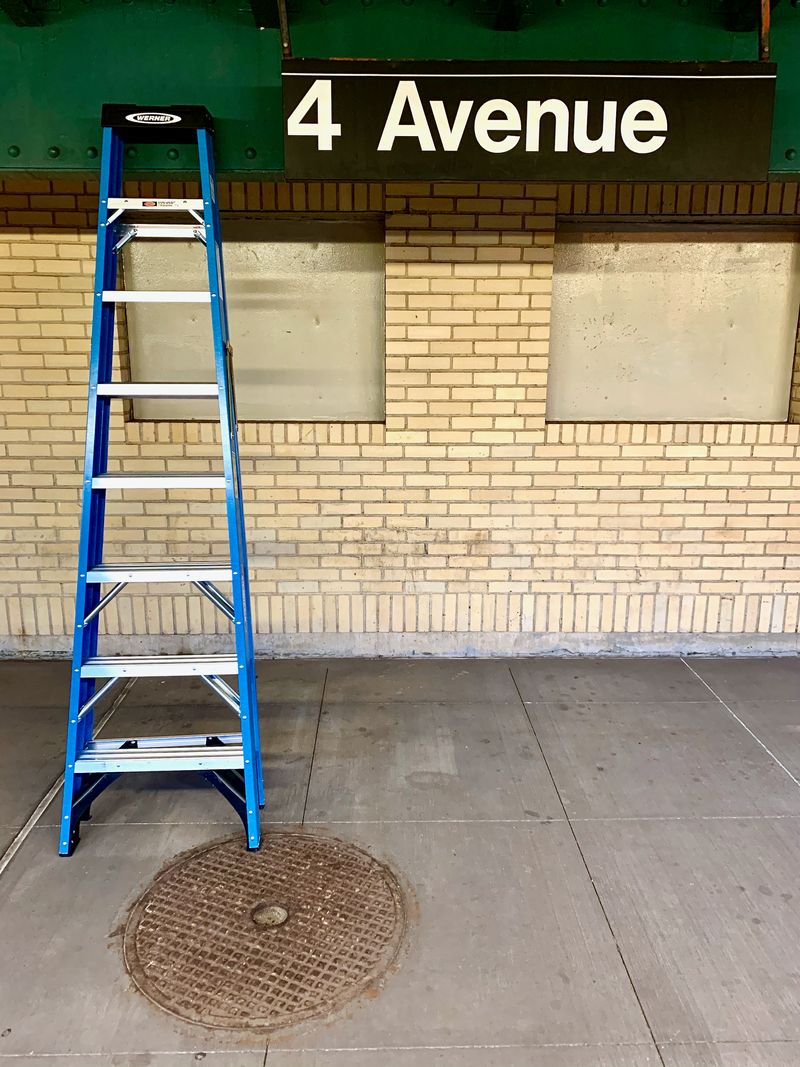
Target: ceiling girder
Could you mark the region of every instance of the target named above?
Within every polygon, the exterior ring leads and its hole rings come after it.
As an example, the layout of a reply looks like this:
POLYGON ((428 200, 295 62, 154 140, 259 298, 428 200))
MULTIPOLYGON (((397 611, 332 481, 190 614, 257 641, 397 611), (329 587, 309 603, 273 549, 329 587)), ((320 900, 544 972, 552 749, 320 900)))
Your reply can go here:
POLYGON ((499 0, 496 16, 494 24, 494 29, 500 31, 517 31, 520 29, 523 15, 523 0, 499 0))

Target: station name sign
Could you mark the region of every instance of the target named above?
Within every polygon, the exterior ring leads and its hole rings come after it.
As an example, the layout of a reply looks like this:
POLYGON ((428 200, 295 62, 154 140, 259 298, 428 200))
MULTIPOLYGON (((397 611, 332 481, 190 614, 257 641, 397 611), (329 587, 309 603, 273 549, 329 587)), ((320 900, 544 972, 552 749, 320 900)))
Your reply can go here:
POLYGON ((703 181, 761 181, 767 178, 775 87, 775 65, 761 62, 658 63, 367 61, 286 59, 282 67, 286 177, 295 179, 386 180, 703 181))

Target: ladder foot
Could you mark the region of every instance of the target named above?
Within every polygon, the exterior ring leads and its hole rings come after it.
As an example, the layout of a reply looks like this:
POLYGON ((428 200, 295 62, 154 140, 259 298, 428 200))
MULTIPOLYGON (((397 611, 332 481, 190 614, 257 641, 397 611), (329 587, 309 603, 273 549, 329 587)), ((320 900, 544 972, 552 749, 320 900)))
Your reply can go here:
MULTIPOLYGON (((259 849, 261 836, 259 810, 256 805, 248 806, 247 789, 244 771, 237 769, 224 769, 216 771, 211 770, 201 772, 204 779, 216 788, 231 805, 240 817, 246 833, 248 850, 253 851, 259 849)), ((217 739, 209 738, 207 743, 212 746, 217 739)))
POLYGON ((69 834, 66 843, 62 840, 59 849, 59 855, 63 857, 68 857, 73 854, 80 840, 79 827, 77 823, 69 834))
POLYGON ((63 856, 72 856, 80 840, 80 823, 91 819, 91 806, 96 797, 119 776, 114 773, 80 775, 80 785, 74 792, 69 807, 65 804, 62 815, 62 826, 69 820, 68 830, 65 826, 60 836, 59 854, 63 856))

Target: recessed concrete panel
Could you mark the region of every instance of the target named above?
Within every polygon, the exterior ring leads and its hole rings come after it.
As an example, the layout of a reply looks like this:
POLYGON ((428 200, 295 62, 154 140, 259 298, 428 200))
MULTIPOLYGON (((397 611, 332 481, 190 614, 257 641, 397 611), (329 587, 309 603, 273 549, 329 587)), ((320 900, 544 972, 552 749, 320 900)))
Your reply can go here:
MULTIPOLYGON (((382 219, 339 220, 301 217, 281 220, 261 217, 223 221, 225 273, 239 420, 380 421, 384 418, 385 307, 385 257, 382 219)), ((209 307, 200 304, 132 303, 126 306, 132 381, 214 381, 214 370, 209 307)), ((207 290, 204 247, 197 241, 131 241, 122 252, 126 290, 207 290)), ((140 399, 133 405, 137 419, 216 419, 216 401, 140 399)))
POLYGON ((568 228, 558 233, 555 252, 547 416, 552 421, 785 421, 787 416, 800 298, 800 255, 795 234, 786 230, 767 231, 741 227, 731 231, 693 229, 597 232, 568 228))

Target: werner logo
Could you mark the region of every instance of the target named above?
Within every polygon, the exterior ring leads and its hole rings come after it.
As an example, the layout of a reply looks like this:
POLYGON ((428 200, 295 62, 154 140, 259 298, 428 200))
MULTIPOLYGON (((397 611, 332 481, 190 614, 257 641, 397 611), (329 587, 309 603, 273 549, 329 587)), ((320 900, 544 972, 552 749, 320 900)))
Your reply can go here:
POLYGON ((178 123, 182 121, 180 116, 171 113, 151 111, 153 112, 137 112, 126 115, 126 120, 137 124, 148 125, 165 125, 178 123))
MULTIPOLYGON (((449 105, 442 99, 429 98, 426 105, 415 80, 399 80, 375 147, 378 152, 392 152, 399 141, 415 145, 423 153, 457 153, 467 137, 483 151, 495 155, 519 149, 536 154, 543 148, 562 154, 573 149, 584 154, 616 152, 620 146, 639 156, 658 151, 666 142, 669 124, 664 106, 650 98, 637 99, 621 108, 616 100, 594 102, 580 98, 570 102, 556 98, 527 100, 523 109, 507 99, 495 97, 479 103, 476 99, 463 99, 449 105)), ((333 151, 334 139, 342 135, 342 124, 334 121, 331 80, 317 79, 287 118, 288 137, 316 137, 318 151, 333 151), (312 113, 316 121, 307 121, 312 113)))

